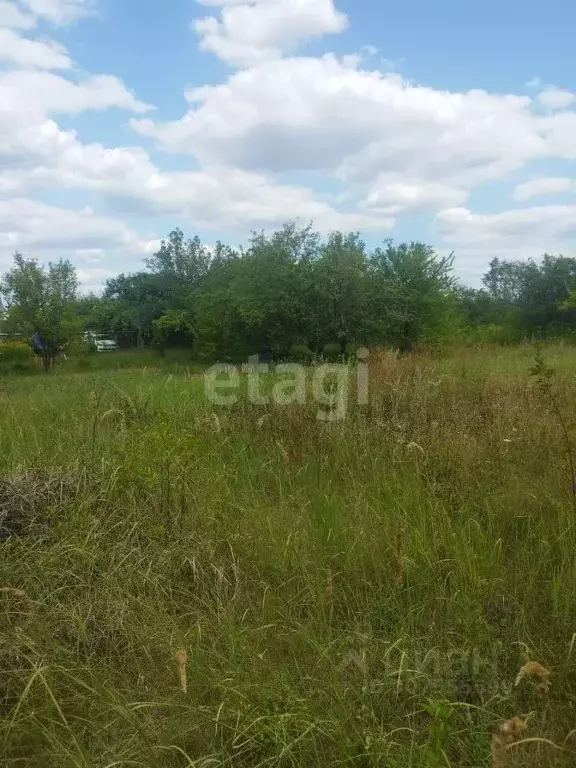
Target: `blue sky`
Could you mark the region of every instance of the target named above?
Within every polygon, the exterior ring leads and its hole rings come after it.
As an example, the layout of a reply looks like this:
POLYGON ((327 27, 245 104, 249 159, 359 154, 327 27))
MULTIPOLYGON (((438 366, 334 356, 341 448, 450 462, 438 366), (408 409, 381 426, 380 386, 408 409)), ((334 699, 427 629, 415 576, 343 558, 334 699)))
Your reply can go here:
POLYGON ((210 241, 242 242, 251 228, 272 228, 289 219, 312 221, 323 232, 336 228, 360 230, 370 246, 386 237, 426 240, 443 252, 455 251, 455 269, 465 281, 477 284, 490 258, 536 258, 545 251, 575 253, 576 236, 576 57, 572 40, 576 8, 566 0, 539 3, 486 1, 472 6, 451 0, 389 4, 370 0, 11 0, 0 0, 0 270, 8 267, 14 248, 45 261, 63 256, 74 261, 87 288, 97 288, 107 275, 140 268, 142 261, 175 226, 210 241))

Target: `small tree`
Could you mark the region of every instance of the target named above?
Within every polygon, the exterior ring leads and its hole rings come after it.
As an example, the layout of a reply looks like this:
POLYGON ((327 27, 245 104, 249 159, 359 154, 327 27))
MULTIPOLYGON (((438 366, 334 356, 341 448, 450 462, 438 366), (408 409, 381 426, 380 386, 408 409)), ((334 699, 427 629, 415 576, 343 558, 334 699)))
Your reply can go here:
POLYGON ((161 317, 153 321, 154 337, 156 342, 163 348, 167 346, 185 346, 192 343, 193 337, 192 325, 187 313, 181 310, 167 310, 161 317))
POLYGON ((21 333, 29 337, 36 335, 41 341, 42 346, 41 353, 45 371, 50 370, 61 346, 68 342, 72 334, 80 327, 75 311, 78 283, 75 269, 69 261, 61 260, 55 264, 50 263, 46 269, 33 259, 25 259, 18 251, 14 255, 14 267, 5 275, 0 287, 6 306, 6 325, 12 332, 21 333))

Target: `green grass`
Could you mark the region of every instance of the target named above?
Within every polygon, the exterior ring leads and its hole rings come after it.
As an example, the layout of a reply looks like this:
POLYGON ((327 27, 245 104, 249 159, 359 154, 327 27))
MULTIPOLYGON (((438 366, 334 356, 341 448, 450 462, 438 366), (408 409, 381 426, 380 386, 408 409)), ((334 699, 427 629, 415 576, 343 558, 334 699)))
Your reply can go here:
MULTIPOLYGON (((166 372, 185 373, 194 370, 198 371, 202 367, 194 360, 191 349, 168 349, 162 354, 152 348, 117 350, 116 352, 70 355, 68 359, 58 358, 55 364, 55 372, 63 374, 112 371, 142 369, 162 370, 166 372)), ((29 376, 43 376, 44 372, 41 360, 33 357, 31 351, 29 357, 23 361, 9 362, 0 363, 0 378, 12 375, 29 376)))
MULTIPOLYGON (((260 407, 244 402, 218 410, 205 401, 201 376, 183 363, 136 368, 0 378, 0 512, 11 535, 0 542, 0 589, 0 606, 0 766, 41 768, 137 766, 169 768, 269 767, 452 768, 490 766, 491 731, 506 718, 528 715, 527 741, 510 752, 510 766, 574 766, 576 758, 576 514, 565 446, 553 406, 528 375, 532 349, 458 351, 442 357, 371 358, 371 405, 351 408, 345 421, 329 425, 316 420, 317 406, 260 407), (519 668, 531 658, 552 670, 550 691, 543 694, 530 679, 514 687, 519 668), (188 693, 181 692, 175 651, 186 649, 188 693)), ((576 349, 556 347, 545 352, 555 369, 555 398, 573 435, 576 394, 576 349)))

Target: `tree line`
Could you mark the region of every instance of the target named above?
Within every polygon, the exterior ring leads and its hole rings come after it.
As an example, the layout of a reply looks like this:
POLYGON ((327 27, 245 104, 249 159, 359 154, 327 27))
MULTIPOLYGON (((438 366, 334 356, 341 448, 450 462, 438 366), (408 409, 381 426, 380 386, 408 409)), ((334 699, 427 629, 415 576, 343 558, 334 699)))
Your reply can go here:
POLYGON ((181 229, 174 229, 140 271, 108 278, 101 294, 80 295, 75 268, 65 259, 46 267, 16 252, 13 266, 0 283, 2 303, 1 325, 4 332, 41 337, 46 357, 52 359, 60 347, 88 329, 132 338, 136 345, 189 346, 199 358, 209 360, 244 360, 250 355, 264 352, 274 358, 310 358, 316 355, 334 356, 352 351, 358 346, 386 345, 406 352, 419 345, 436 346, 458 341, 513 343, 526 338, 573 335, 576 330, 576 258, 544 255, 541 262, 492 260, 480 290, 464 286, 454 277, 452 256, 441 256, 430 246, 419 242, 399 243, 389 240, 370 251, 358 233, 333 232, 323 239, 313 228, 288 223, 273 233, 253 232, 247 246, 234 248, 220 242, 209 248, 197 237, 186 239, 181 229))

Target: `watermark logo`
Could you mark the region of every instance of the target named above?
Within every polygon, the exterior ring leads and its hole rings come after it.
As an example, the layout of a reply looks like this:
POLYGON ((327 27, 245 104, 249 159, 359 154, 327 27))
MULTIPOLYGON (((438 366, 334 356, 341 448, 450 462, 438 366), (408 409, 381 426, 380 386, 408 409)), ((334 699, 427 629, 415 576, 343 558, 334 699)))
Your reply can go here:
POLYGON ((367 405, 369 401, 369 369, 368 364, 369 350, 360 347, 353 359, 340 363, 324 363, 306 366, 295 363, 272 365, 260 362, 258 356, 250 357, 247 363, 237 366, 230 364, 215 364, 204 373, 204 385, 205 395, 209 402, 218 406, 233 406, 243 397, 251 404, 263 406, 269 405, 282 406, 313 403, 318 404, 317 419, 331 423, 345 419, 351 397, 355 398, 357 405, 367 405))
POLYGON ((496 654, 488 655, 481 653, 479 649, 434 649, 424 652, 414 650, 406 652, 398 648, 389 649, 389 653, 379 653, 375 659, 373 649, 371 655, 361 643, 359 647, 352 647, 344 653, 338 667, 342 674, 357 676, 363 681, 365 686, 377 691, 384 685, 393 684, 397 691, 403 691, 411 695, 419 695, 425 690, 437 689, 458 691, 459 696, 481 696, 485 698, 497 695, 510 695, 511 685, 500 668, 496 654))

